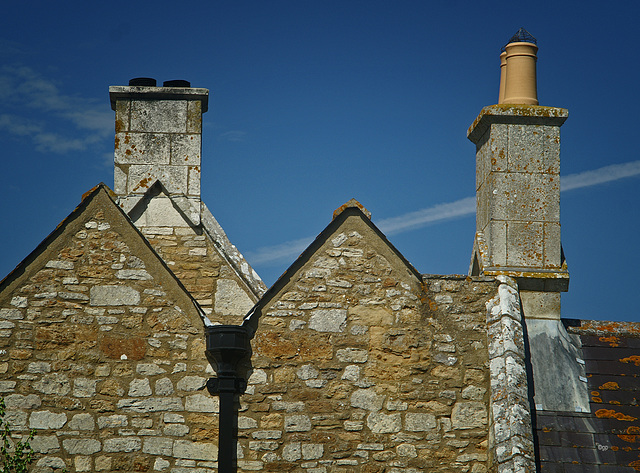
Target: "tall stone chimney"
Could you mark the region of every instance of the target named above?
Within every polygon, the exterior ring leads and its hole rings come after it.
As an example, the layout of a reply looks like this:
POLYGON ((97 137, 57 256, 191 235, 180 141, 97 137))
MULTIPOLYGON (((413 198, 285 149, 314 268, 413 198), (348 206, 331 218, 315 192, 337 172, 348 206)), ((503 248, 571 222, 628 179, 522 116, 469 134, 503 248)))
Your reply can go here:
POLYGON ((195 225, 199 225, 201 215, 200 188, 202 114, 208 110, 208 88, 191 88, 188 82, 179 80, 164 82, 163 87, 156 87, 155 79, 139 78, 130 80, 129 86, 113 86, 109 88, 111 107, 116 112, 114 170, 114 190, 118 197, 118 204, 128 213, 140 202, 155 184, 180 204, 181 211, 195 225))
POLYGON ((568 289, 569 276, 562 252, 560 237, 560 128, 568 116, 567 109, 538 106, 535 78, 535 39, 522 28, 506 46, 501 56, 501 103, 484 108, 468 130, 468 137, 476 146, 476 193, 477 201, 476 234, 470 274, 475 275, 506 275, 517 279, 526 316, 533 317, 560 318, 560 292, 568 289))

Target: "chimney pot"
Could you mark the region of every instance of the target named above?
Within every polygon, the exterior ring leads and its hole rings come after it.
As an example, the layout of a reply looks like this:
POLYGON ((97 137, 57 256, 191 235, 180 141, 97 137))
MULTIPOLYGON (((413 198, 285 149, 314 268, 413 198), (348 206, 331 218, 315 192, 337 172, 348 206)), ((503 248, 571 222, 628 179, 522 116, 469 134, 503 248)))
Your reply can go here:
POLYGON ((129 86, 140 86, 155 87, 156 85, 156 79, 144 77, 140 77, 138 78, 134 78, 129 81, 129 86))
POLYGON ((183 80, 171 80, 167 81, 163 81, 163 87, 167 87, 186 88, 190 88, 191 86, 189 81, 183 80))

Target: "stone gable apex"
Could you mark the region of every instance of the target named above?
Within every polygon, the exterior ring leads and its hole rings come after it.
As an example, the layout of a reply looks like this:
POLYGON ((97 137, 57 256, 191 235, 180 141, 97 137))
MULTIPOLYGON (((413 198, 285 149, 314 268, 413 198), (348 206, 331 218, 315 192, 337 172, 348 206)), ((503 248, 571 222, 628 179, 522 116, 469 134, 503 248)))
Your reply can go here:
MULTIPOLYGON (((336 210, 330 223, 302 253, 265 294, 245 317, 243 324, 255 331, 262 311, 286 292, 291 284, 300 277, 301 273, 306 270, 312 260, 325 257, 323 252, 330 251, 341 251, 340 246, 352 236, 356 236, 366 242, 376 254, 382 256, 387 259, 388 263, 402 275, 401 279, 406 283, 412 285, 414 290, 420 287, 421 275, 391 243, 370 219, 371 215, 356 199, 352 199, 336 210)), ((348 254, 350 250, 346 248, 348 254)))
POLYGON ((203 314, 195 301, 169 269, 143 236, 114 201, 115 195, 107 185, 100 183, 82 196, 82 201, 15 269, 0 282, 0 304, 33 275, 45 267, 58 264, 63 266, 70 263, 58 260, 58 254, 76 234, 95 224, 103 226, 117 233, 131 249, 133 254, 142 261, 145 267, 179 305, 184 312, 188 314, 192 324, 197 327, 203 324, 203 314), (92 217, 97 214, 105 216, 103 222, 99 224, 92 217))

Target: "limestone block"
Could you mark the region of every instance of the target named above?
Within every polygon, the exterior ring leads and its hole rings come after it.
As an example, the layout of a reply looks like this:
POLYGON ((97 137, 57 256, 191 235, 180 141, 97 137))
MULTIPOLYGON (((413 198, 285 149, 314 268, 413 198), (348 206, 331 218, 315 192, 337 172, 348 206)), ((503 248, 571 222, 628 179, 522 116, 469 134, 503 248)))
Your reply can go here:
POLYGON ((487 239, 486 241, 490 243, 489 251, 490 251, 491 264, 494 266, 507 266, 507 221, 498 221, 494 220, 489 222, 485 230, 487 239))
POLYGON ((100 441, 93 439, 72 438, 68 439, 64 439, 62 443, 64 448, 68 454, 74 455, 78 454, 83 455, 90 455, 99 452, 101 449, 101 445, 100 441))
POLYGON ((207 380, 205 378, 198 376, 186 376, 179 380, 176 386, 179 390, 190 392, 191 391, 196 391, 201 389, 205 385, 207 380))
POLYGON ((356 365, 348 365, 345 369, 341 377, 341 379, 351 381, 357 381, 360 377, 360 367, 356 365))
POLYGON ((67 421, 67 416, 63 413, 55 413, 48 411, 36 411, 31 413, 29 420, 29 427, 33 429, 60 429, 67 421))
POLYGON ((366 420, 368 428, 374 433, 379 434, 400 432, 402 426, 401 413, 385 414, 381 412, 373 412, 368 415, 366 420))
MULTIPOLYGON (((4 393, 13 391, 14 390, 16 385, 16 381, 0 381, 0 393, 4 393)), ((0 323, 0 328, 2 328, 1 324, 3 323, 1 321, 0 323)))
POLYGON ((146 270, 142 269, 123 269, 116 271, 116 278, 126 280, 149 280, 153 279, 151 275, 146 270))
POLYGON ((3 308, 1 309, 0 310, 0 319, 20 320, 24 318, 24 316, 21 310, 19 309, 7 308, 3 308))
POLYGON ((546 222, 544 225, 544 237, 543 244, 544 252, 543 265, 547 268, 561 268, 562 266, 561 228, 560 223, 550 222, 546 222))
POLYGON ((60 451, 60 444, 58 439, 56 435, 37 435, 30 441, 31 448, 37 453, 48 454, 60 451))
POLYGON ((140 296, 139 292, 132 288, 127 286, 122 286, 107 285, 103 286, 92 286, 90 289, 90 306, 111 306, 134 305, 138 305, 140 301, 140 296))
POLYGON ((311 426, 312 427, 310 418, 306 415, 293 415, 285 417, 285 431, 290 432, 303 432, 311 430, 311 426))
POLYGON ((177 458, 182 458, 194 460, 214 461, 217 460, 218 454, 217 446, 215 443, 201 442, 193 442, 186 440, 174 440, 173 456, 177 458))
POLYGON ((258 426, 257 421, 254 419, 250 417, 243 416, 239 416, 238 419, 238 429, 250 429, 257 428, 258 426))
POLYGON ((353 363, 363 363, 367 362, 369 354, 367 350, 362 349, 350 348, 346 348, 337 350, 336 355, 337 359, 342 362, 353 363))
POLYGON ((245 291, 243 291, 235 280, 227 279, 218 279, 216 287, 214 309, 217 314, 222 315, 244 315, 252 308, 254 304, 245 291))
POLYGON ((350 402, 352 407, 359 408, 371 411, 377 411, 381 410, 385 399, 385 395, 378 395, 373 387, 368 389, 360 389, 355 391, 351 396, 350 402))
POLYGON ((162 458, 157 457, 155 461, 153 469, 155 470, 153 471, 163 471, 167 470, 170 466, 170 462, 162 458))
POLYGON ((83 398, 91 397, 95 394, 96 390, 96 386, 97 380, 90 379, 86 378, 75 378, 74 383, 73 396, 83 398))
POLYGON ((461 430, 465 429, 480 428, 486 426, 488 417, 487 409, 484 403, 476 401, 460 401, 454 405, 451 416, 452 428, 461 430))
POLYGON ((201 134, 176 134, 171 136, 170 150, 171 152, 171 165, 179 165, 200 166, 201 160, 201 134))
POLYGON ((10 394, 4 397, 6 408, 7 410, 18 409, 30 410, 38 408, 41 406, 41 401, 40 397, 34 394, 30 394, 26 396, 19 394, 10 394))
POLYGON ((173 456, 173 440, 166 438, 155 438, 152 437, 144 439, 142 452, 154 455, 158 455, 173 456))
POLYGON ((16 411, 10 410, 5 412, 4 423, 11 426, 12 428, 21 430, 27 428, 27 423, 28 413, 23 411, 16 411))
POLYGON ((186 397, 185 402, 185 410, 192 412, 200 412, 217 413, 219 410, 219 398, 208 395, 200 394, 197 394, 186 397))
POLYGON ((126 133, 116 133, 115 144, 115 151, 114 160, 115 164, 170 164, 171 139, 169 134, 143 133, 126 133))
POLYGON ((169 424, 162 430, 165 435, 177 437, 182 437, 189 433, 190 429, 187 425, 179 424, 169 424))
POLYGON ((252 433, 252 437, 255 439, 278 439, 282 437, 282 431, 278 430, 259 430, 261 431, 256 431, 252 433))
POLYGON ((301 447, 302 460, 312 460, 322 458, 324 451, 324 446, 321 444, 302 444, 301 447))
POLYGON ((201 170, 200 166, 189 166, 188 171, 188 185, 187 196, 195 196, 199 197, 201 194, 201 170))
POLYGON ((180 411, 184 410, 181 398, 136 398, 134 399, 122 399, 117 402, 117 407, 125 411, 142 413, 155 412, 176 411, 180 411))
POLYGON ((187 133, 202 133, 202 102, 199 100, 191 100, 187 102, 187 133))
POLYGON ((66 470, 66 464, 61 458, 57 457, 45 456, 38 460, 36 464, 37 468, 45 468, 61 470, 66 470))
POLYGON ((299 368, 296 373, 298 378, 303 380, 307 380, 314 379, 318 377, 319 373, 312 365, 308 364, 309 365, 304 365, 299 368))
POLYGON ((95 430, 95 422, 92 414, 85 413, 83 414, 77 414, 72 417, 68 424, 68 427, 73 430, 95 430))
POLYGON ((491 218, 500 220, 519 221, 536 221, 559 222, 560 209, 559 204, 560 181, 557 175, 545 174, 513 173, 494 173, 488 183, 492 187, 493 198, 491 214, 491 218))
POLYGON ((171 194, 187 195, 187 186, 188 168, 184 166, 177 166, 169 165, 163 166, 144 164, 136 165, 132 164, 129 168, 127 187, 127 193, 132 194, 144 194, 159 179, 167 191, 171 194))
POLYGON ((319 332, 343 332, 346 326, 346 321, 347 311, 343 309, 319 309, 313 310, 309 322, 309 328, 319 332))
POLYGON ((294 462, 302 458, 301 442, 294 442, 290 443, 284 445, 282 456, 283 460, 290 462, 294 462))
POLYGON ((151 133, 187 133, 187 100, 153 100, 147 101, 131 100, 130 124, 131 131, 151 133))
POLYGON ((412 432, 418 432, 431 430, 436 428, 437 425, 435 416, 433 414, 409 412, 405 414, 405 429, 412 432))
POLYGON ((112 438, 104 440, 103 449, 104 451, 109 453, 124 452, 126 453, 141 450, 142 446, 142 439, 135 437, 124 437, 120 438, 112 438))
POLYGON ((98 426, 100 430, 104 429, 108 429, 120 427, 126 427, 128 424, 128 420, 127 416, 123 415, 111 415, 109 416, 104 416, 98 417, 98 426))
POLYGON ((130 382, 129 388, 128 395, 132 397, 139 397, 150 396, 152 393, 148 378, 144 378, 142 379, 135 379, 130 382))
POLYGON ((114 191, 117 195, 121 195, 126 194, 127 184, 127 174, 117 163, 114 167, 114 191))
POLYGON ((162 378, 157 380, 155 384, 155 391, 156 395, 166 396, 174 393, 173 384, 169 378, 162 378))
POLYGON ((260 441, 249 441, 249 449, 256 451, 272 451, 278 449, 280 444, 276 441, 271 441, 264 440, 260 441))
POLYGON ((154 363, 138 363, 136 366, 136 373, 143 376, 153 376, 161 374, 166 373, 165 369, 154 363))
POLYGON ((556 126, 534 125, 508 125, 509 140, 508 147, 508 168, 510 172, 545 173, 559 175, 560 159, 560 128, 556 126))
POLYGON ((507 223, 507 265, 515 267, 527 267, 542 268, 544 259, 543 244, 544 239, 543 222, 515 222, 511 221, 507 223))

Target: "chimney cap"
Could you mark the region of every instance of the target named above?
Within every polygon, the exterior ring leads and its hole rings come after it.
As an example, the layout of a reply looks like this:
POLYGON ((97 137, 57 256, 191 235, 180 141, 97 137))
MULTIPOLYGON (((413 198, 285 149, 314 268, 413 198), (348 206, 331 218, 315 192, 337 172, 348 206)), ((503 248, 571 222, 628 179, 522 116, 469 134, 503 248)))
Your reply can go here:
POLYGON ((138 86, 155 87, 157 83, 156 80, 157 79, 145 77, 137 77, 139 78, 134 78, 129 80, 129 86, 138 86))
POLYGON ((186 88, 190 88, 191 86, 190 82, 185 80, 171 80, 167 81, 163 81, 163 87, 171 87, 186 88))
MULTIPOLYGON (((524 27, 521 27, 510 39, 507 43, 508 44, 516 42, 524 42, 531 43, 537 45, 537 41, 535 37, 528 32, 524 27)), ((505 52, 506 45, 502 47, 501 52, 505 52)))

